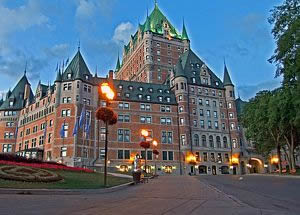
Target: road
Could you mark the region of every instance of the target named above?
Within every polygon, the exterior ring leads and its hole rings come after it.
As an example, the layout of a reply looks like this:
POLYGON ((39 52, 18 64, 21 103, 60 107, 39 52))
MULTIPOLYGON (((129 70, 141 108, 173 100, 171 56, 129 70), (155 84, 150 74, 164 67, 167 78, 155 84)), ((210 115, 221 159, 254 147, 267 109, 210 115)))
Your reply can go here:
POLYGON ((240 180, 240 176, 224 175, 222 176, 199 176, 198 179, 203 182, 210 185, 227 194, 233 196, 241 201, 246 204, 254 208, 265 210, 273 210, 279 213, 295 214, 300 215, 300 178, 296 177, 276 177, 256 175, 247 175, 242 177, 242 180, 240 180))
MULTIPOLYGON (((268 192, 268 188, 264 187, 272 180, 265 177, 256 179, 252 182, 253 179, 247 177, 243 182, 239 182, 236 178, 219 176, 200 177, 198 176, 164 176, 149 181, 149 183, 131 186, 121 190, 109 193, 101 194, 87 192, 81 195, 0 195, 0 214, 3 215, 54 215, 66 214, 79 215, 104 215, 123 214, 121 215, 133 214, 137 215, 144 214, 150 214, 169 215, 174 214, 183 215, 187 214, 216 215, 238 214, 245 215, 268 214, 277 215, 286 214, 291 215, 297 209, 292 198, 288 198, 288 190, 284 194, 288 199, 283 200, 289 203, 293 202, 293 212, 280 205, 284 204, 276 202, 279 207, 264 207, 264 202, 261 205, 258 201, 262 200, 271 201, 269 197, 262 196, 254 193, 255 188, 262 189, 257 192, 268 192), (255 197, 260 196, 257 201, 251 201, 246 199, 255 197), (221 190, 226 187, 223 192, 208 184, 215 184, 221 190), (246 198, 240 198, 242 193, 250 196, 246 198), (256 181, 263 184, 257 186, 253 185, 256 181), (234 197, 227 194, 239 193, 234 197), (227 191, 232 189, 237 189, 233 193, 227 191)), ((289 180, 280 182, 280 179, 274 179, 274 185, 281 185, 285 188, 293 185, 293 182, 289 180)), ((290 195, 295 197, 299 195, 291 192, 290 195)), ((299 188, 298 182, 295 182, 299 188)))

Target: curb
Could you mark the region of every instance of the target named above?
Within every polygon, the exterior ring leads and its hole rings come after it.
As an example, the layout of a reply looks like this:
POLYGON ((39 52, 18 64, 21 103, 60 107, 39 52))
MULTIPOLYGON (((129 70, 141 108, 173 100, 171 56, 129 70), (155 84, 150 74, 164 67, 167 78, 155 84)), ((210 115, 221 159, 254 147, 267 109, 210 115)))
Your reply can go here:
POLYGON ((247 174, 247 176, 252 176, 250 175, 258 176, 273 177, 290 178, 299 179, 300 179, 300 176, 298 175, 284 175, 270 174, 247 174))
POLYGON ((0 188, 0 194, 12 194, 17 195, 15 194, 24 195, 73 195, 92 194, 100 194, 109 193, 124 189, 132 185, 134 185, 134 182, 129 182, 127 183, 115 186, 109 188, 89 189, 18 189, 0 188))

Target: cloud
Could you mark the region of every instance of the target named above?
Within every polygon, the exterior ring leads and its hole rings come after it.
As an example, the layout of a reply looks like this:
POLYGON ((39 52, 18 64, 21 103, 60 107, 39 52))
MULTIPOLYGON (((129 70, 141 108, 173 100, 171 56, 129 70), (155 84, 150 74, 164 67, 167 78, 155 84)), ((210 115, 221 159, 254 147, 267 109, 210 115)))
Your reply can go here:
POLYGON ((76 10, 76 17, 83 18, 89 18, 93 16, 96 9, 96 3, 92 1, 86 0, 79 0, 78 6, 76 10))
POLYGON ((68 55, 69 51, 69 44, 57 44, 50 48, 46 48, 44 51, 46 55, 46 56, 54 58, 64 58, 68 55))
POLYGON ((114 31, 114 34, 112 39, 117 43, 128 43, 129 40, 131 35, 134 33, 135 29, 132 23, 128 22, 124 23, 122 23, 117 26, 114 31))
POLYGON ((117 0, 79 0, 77 4, 76 14, 75 14, 77 18, 84 19, 88 19, 93 17, 93 16, 97 14, 106 17, 110 17, 113 15, 114 5, 116 4, 117 0))
POLYGON ((44 15, 41 13, 38 1, 34 0, 29 0, 27 5, 24 5, 14 9, 7 8, 0 4, 0 39, 3 38, 16 31, 24 31, 31 27, 36 26, 40 26, 44 24, 47 24, 49 19, 44 15))
POLYGON ((237 86, 237 91, 240 95, 242 99, 248 99, 253 97, 257 94, 256 93, 262 90, 272 90, 280 86, 280 79, 275 79, 273 80, 259 83, 256 85, 243 85, 237 86))

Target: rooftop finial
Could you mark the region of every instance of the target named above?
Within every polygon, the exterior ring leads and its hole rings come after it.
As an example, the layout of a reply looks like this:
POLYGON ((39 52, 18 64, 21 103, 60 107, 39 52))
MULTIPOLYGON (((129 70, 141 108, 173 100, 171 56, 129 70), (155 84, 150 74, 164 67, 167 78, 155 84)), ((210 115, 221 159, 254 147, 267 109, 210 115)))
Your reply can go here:
POLYGON ((157 0, 154 0, 155 6, 157 6, 157 0))
POLYGON ((25 66, 24 75, 26 75, 27 69, 27 62, 26 60, 25 66))
POLYGON ((78 51, 80 51, 80 40, 79 38, 78 45, 78 51))

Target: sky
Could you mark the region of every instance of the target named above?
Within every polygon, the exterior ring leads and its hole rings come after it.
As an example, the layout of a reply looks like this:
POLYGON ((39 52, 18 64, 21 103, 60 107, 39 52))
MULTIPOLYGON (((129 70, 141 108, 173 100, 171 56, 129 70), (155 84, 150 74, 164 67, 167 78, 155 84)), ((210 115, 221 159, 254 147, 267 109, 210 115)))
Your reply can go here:
MULTIPOLYGON (((154 0, 20 0, 16 1, 8 0, 0 0, 0 98, 8 89, 12 89, 24 73, 26 66, 27 75, 34 91, 39 80, 46 84, 55 80, 57 64, 61 63, 67 59, 71 60, 77 51, 80 40, 80 49, 91 72, 95 73, 97 67, 98 75, 105 76, 109 69, 115 69, 118 53, 122 56, 123 46, 128 43, 131 34, 135 34, 139 22, 144 24, 148 8, 150 14, 154 7, 154 0)), ((190 40, 192 50, 211 68, 214 73, 222 79, 224 68, 224 57, 237 93, 241 98, 246 100, 254 96, 257 91, 264 89, 274 89, 280 85, 281 78, 275 78, 275 67, 268 62, 275 49, 275 45, 271 32, 272 27, 267 20, 273 7, 281 4, 283 0, 158 0, 158 6, 177 30, 181 33, 183 18, 185 23, 190 40)))

